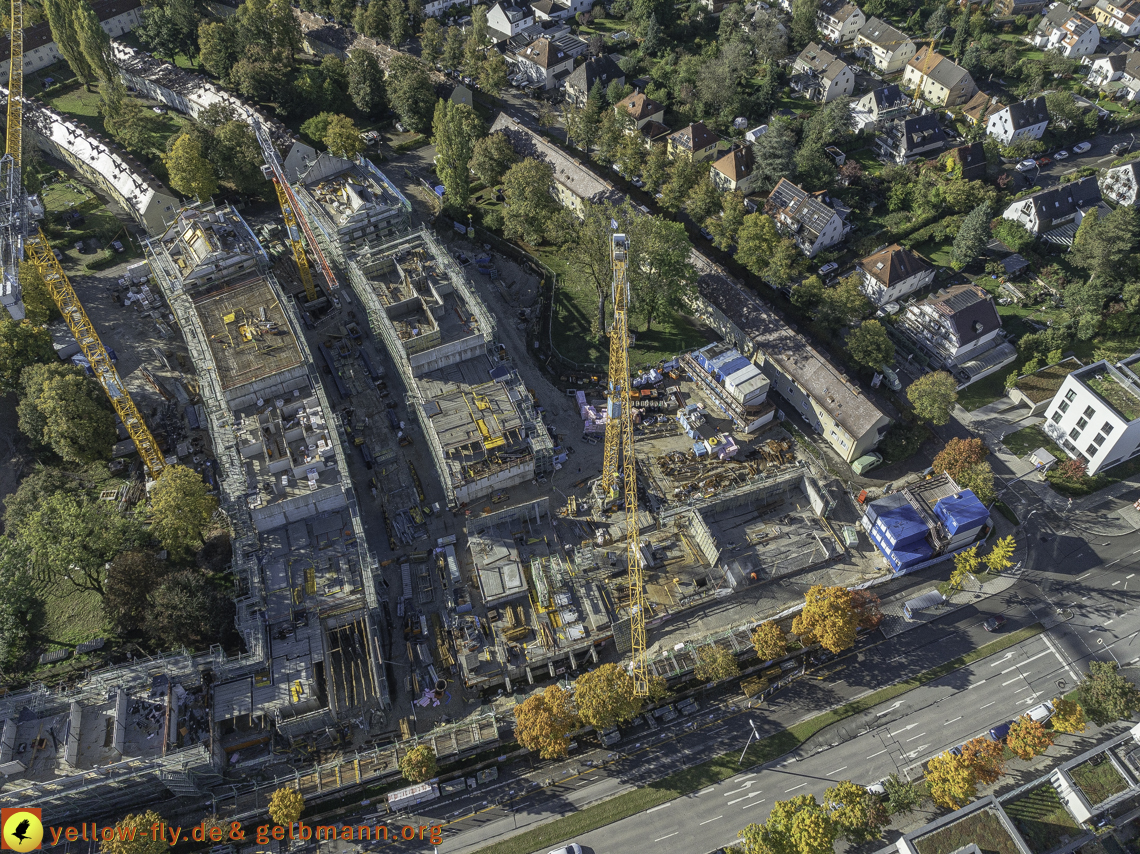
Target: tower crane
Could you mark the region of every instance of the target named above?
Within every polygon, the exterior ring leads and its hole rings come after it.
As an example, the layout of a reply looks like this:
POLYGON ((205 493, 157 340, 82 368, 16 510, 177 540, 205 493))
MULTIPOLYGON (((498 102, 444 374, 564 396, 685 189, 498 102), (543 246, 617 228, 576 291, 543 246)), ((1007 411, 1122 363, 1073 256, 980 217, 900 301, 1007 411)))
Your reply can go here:
POLYGON ((625 234, 613 234, 611 240, 613 275, 612 293, 614 318, 610 334, 608 417, 605 436, 603 471, 600 485, 605 501, 615 502, 620 488, 624 498, 631 642, 632 646, 632 674, 636 696, 647 696, 649 692, 648 668, 646 658, 645 606, 637 513, 637 491, 633 433, 633 417, 630 392, 631 382, 629 364, 628 308, 630 299, 627 274, 628 241, 625 234), (620 485, 618 474, 619 464, 621 468, 620 485))
POLYGON ((24 313, 19 280, 19 264, 26 250, 87 360, 96 379, 100 383, 134 443, 151 477, 157 479, 165 468, 165 460, 158 445, 129 394, 89 318, 42 231, 38 228, 30 235, 27 200, 21 183, 23 62, 22 0, 11 0, 10 58, 5 155, 0 159, 0 256, 3 278, 0 294, 3 303, 15 320, 23 319, 24 313))

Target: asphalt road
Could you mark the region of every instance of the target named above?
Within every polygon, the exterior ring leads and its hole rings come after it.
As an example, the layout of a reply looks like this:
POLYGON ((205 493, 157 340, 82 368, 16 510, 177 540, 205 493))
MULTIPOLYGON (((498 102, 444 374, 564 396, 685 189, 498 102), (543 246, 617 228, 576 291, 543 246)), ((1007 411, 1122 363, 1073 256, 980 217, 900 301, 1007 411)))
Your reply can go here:
MULTIPOLYGON (((1074 154, 1071 147, 1064 149, 1070 153, 1066 159, 1056 160, 1045 166, 1025 173, 1012 173, 1018 175, 1017 189, 1023 190, 1035 183, 1041 190, 1057 185, 1062 177, 1085 167, 1103 168, 1127 154, 1114 155, 1110 153, 1111 147, 1118 143, 1132 143, 1132 152, 1140 150, 1140 139, 1132 132, 1123 132, 1115 134, 1100 133, 1088 140, 1092 145, 1091 149, 1083 154, 1074 154)), ((1055 152, 1050 151, 1047 153, 1051 158, 1055 152)))

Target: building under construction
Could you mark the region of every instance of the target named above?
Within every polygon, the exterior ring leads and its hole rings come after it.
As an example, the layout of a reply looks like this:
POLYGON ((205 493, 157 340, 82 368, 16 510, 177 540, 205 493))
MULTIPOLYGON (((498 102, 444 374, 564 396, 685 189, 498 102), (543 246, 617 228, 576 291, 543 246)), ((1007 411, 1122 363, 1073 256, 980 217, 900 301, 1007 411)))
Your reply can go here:
POLYGON ((523 482, 547 476, 553 472, 553 442, 537 415, 531 395, 494 339, 494 320, 474 292, 462 270, 426 230, 420 230, 355 255, 348 265, 349 280, 368 312, 370 326, 385 345, 407 387, 410 403, 427 439, 450 507, 455 507, 523 482))
POLYGON ((300 329, 295 307, 284 302, 260 245, 242 218, 230 208, 195 208, 184 209, 164 235, 149 241, 147 254, 152 273, 182 329, 197 374, 219 471, 222 504, 234 531, 234 568, 242 594, 237 601, 237 624, 250 655, 250 666, 213 684, 211 711, 223 749, 268 741, 270 728, 293 735, 324 728, 330 720, 382 710, 389 701, 374 639, 379 612, 372 576, 375 560, 367 547, 347 469, 340 429, 300 329))

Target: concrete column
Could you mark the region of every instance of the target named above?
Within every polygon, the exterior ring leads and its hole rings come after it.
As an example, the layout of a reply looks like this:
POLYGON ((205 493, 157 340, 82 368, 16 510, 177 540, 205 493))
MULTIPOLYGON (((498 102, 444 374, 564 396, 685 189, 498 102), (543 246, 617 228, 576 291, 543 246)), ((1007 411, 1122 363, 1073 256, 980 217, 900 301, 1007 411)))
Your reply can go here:
POLYGON ((555 669, 554 665, 552 661, 548 662, 548 667, 551 678, 555 678, 556 676, 555 669))
POLYGON ((526 674, 527 678, 528 684, 533 685, 535 680, 531 667, 528 665, 525 669, 526 674))
POLYGON ((509 693, 513 690, 511 682, 509 676, 504 676, 504 686, 507 693, 509 693))
POLYGON ((591 646, 589 654, 593 663, 596 664, 599 662, 599 658, 596 646, 591 646))
POLYGON ((571 671, 577 671, 577 662, 574 655, 572 651, 569 654, 569 663, 571 671))

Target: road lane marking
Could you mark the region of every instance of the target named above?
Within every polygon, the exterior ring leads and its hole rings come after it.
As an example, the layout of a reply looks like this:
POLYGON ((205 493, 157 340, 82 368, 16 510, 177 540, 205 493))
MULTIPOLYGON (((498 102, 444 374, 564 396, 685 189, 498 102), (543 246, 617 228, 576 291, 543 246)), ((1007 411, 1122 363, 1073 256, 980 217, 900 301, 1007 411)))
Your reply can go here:
POLYGON ((766 802, 766 799, 762 799, 746 805, 741 809, 746 809, 760 804, 766 802))
POLYGON ((753 798, 762 793, 759 789, 755 792, 728 802, 728 805, 734 805, 739 802, 753 798))
POLYGON ((658 810, 663 809, 671 805, 671 802, 657 806, 646 811, 647 814, 658 810))
POLYGON ((713 791, 717 787, 711 786, 696 793, 698 795, 706 794, 713 791))
POLYGON ((980 707, 982 709, 986 708, 995 704, 996 700, 986 704, 980 707))
POLYGON ((983 684, 987 681, 987 679, 983 679, 978 682, 968 686, 967 690, 977 687, 983 684))
MULTIPOLYGON (((1011 672, 1017 669, 1017 665, 1004 669, 999 675, 1003 675, 1009 672, 1011 672)), ((1008 684, 1007 682, 1002 684, 1008 684)))
POLYGON ((1023 692, 1024 691, 1029 690, 1029 686, 1025 686, 1013 692, 1014 694, 1023 692))
POLYGON ((865 758, 870 759, 887 752, 887 750, 883 750, 876 753, 869 756, 865 758))
POLYGON ((760 781, 747 781, 742 787, 738 789, 724 794, 725 797, 730 796, 749 789, 752 784, 760 781))
POLYGON ((747 773, 749 774, 740 775, 735 779, 742 780, 746 780, 757 775, 754 773, 747 773))
POLYGON ((1120 579, 1116 581, 1112 582, 1112 585, 1110 586, 1115 586, 1121 583, 1120 579))
POLYGON ((1126 576, 1126 579, 1130 579, 1135 576, 1135 573, 1133 573, 1126 576))
POLYGON ((1010 652, 1006 652, 1008 653, 1001 659, 990 664, 991 667, 998 666, 1004 663, 1013 657, 1014 653, 1010 652))
POLYGON ((1022 666, 1038 659, 1049 654, 1047 650, 1029 658, 1022 662, 1022 666))
POLYGON ((1073 680, 1074 684, 1079 683, 1081 680, 1074 670, 1050 639, 1046 632, 1039 636, 1042 638, 1059 662, 1065 669, 1073 680))
POLYGON ((714 818, 707 820, 703 822, 699 823, 699 827, 704 825, 723 818, 723 814, 714 818))
POLYGON ((786 789, 786 793, 789 793, 796 790, 801 788, 806 787, 807 783, 803 783, 791 788, 787 790, 786 789))
POLYGON ((962 715, 958 717, 947 721, 944 723, 947 724, 955 722, 962 719, 962 715))
POLYGON ((842 766, 841 768, 837 769, 833 770, 835 771, 828 772, 827 776, 832 776, 830 775, 836 774, 843 770, 844 770, 849 766, 842 766))
POLYGON ((666 839, 670 838, 679 834, 679 832, 675 832, 673 833, 654 840, 655 843, 660 842, 666 839))
POLYGON ((906 739, 906 742, 910 743, 909 742, 917 739, 925 735, 925 732, 910 738, 906 739))
POLYGON ((1089 571, 1082 575, 1075 580, 1079 581, 1085 578, 1092 573, 1089 571))
POLYGON ((1021 679, 1022 678, 1020 675, 1012 679, 1002 683, 1002 687, 1006 686, 1021 679))

